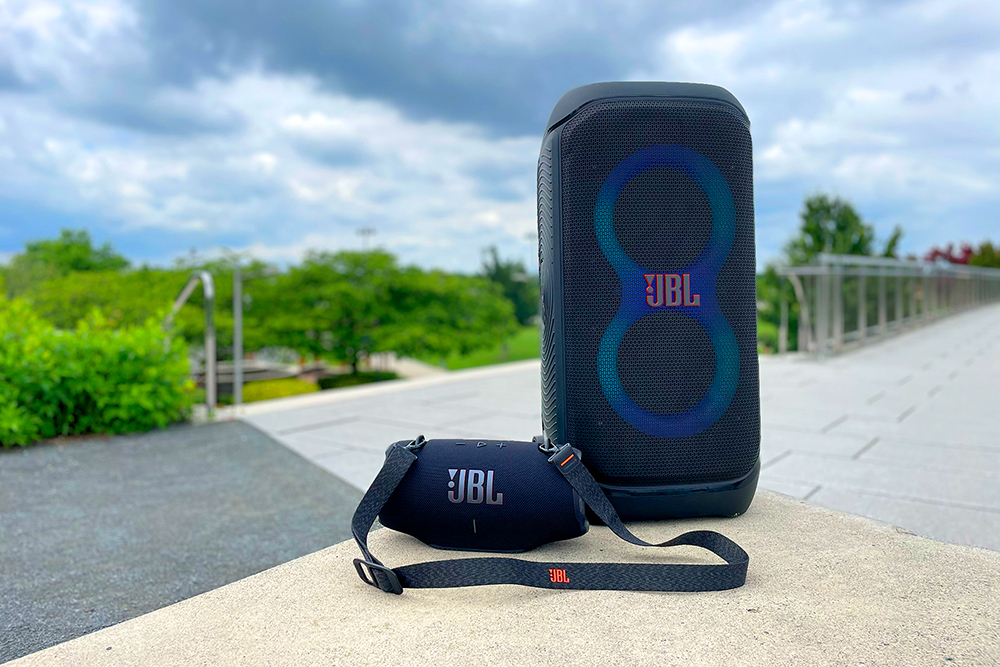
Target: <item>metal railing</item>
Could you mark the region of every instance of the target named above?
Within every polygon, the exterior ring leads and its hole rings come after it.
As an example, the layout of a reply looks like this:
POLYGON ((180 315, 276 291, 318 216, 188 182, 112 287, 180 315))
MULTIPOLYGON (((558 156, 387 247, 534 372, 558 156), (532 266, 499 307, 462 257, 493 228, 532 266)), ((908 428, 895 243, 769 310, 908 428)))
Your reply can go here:
POLYGON ((183 306, 194 291, 200 281, 203 290, 205 318, 205 382, 206 404, 211 410, 216 406, 217 382, 216 341, 214 318, 215 289, 212 275, 207 271, 196 271, 190 277, 188 281, 175 300, 171 309, 164 321, 164 329, 168 330, 171 326, 175 315, 183 306))
MULTIPOLYGON (((942 262, 935 263, 853 255, 838 255, 821 253, 814 264, 778 267, 778 273, 790 280, 799 308, 797 350, 827 355, 866 344, 869 340, 882 339, 891 334, 918 327, 945 316, 989 303, 1000 301, 1000 269, 967 266, 942 262)), ((778 341, 779 353, 788 351, 788 304, 782 299, 778 341)))

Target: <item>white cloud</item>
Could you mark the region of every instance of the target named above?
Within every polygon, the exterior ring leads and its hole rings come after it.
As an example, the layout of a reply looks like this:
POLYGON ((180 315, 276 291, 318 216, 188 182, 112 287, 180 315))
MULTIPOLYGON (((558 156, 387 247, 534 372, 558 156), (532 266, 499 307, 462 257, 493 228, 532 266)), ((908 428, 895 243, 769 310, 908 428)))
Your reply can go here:
MULTIPOLYGON (((535 228, 534 171, 538 138, 492 138, 476 126, 407 119, 389 105, 327 93, 309 78, 273 77, 257 71, 227 81, 202 81, 196 103, 208 108, 226 105, 245 121, 240 132, 165 137, 112 131, 92 121, 74 119, 51 108, 10 106, 7 123, 20 129, 15 170, 0 188, 8 196, 30 195, 56 208, 89 210, 116 221, 120 228, 212 233, 238 232, 263 239, 272 234, 273 215, 282 219, 282 236, 358 245, 352 231, 362 225, 375 225, 385 247, 426 248, 420 262, 472 268, 478 264, 478 247, 451 257, 433 252, 441 243, 417 243, 413 239, 443 237, 476 229, 531 248, 522 238, 535 228), (495 186, 508 183, 517 196, 498 199, 483 193, 482 170, 497 173, 495 186)), ((293 249, 302 252, 309 246, 297 242, 283 245, 282 258, 293 249)), ((477 243, 486 244, 490 239, 474 234, 477 243)), ((259 249, 270 244, 250 244, 259 249)))
POLYGON ((726 86, 741 99, 753 122, 759 255, 767 260, 793 230, 802 197, 820 189, 849 197, 883 234, 898 221, 907 227, 904 248, 922 251, 934 243, 993 234, 1000 200, 1000 92, 995 77, 1000 68, 1000 4, 936 0, 872 5, 804 0, 781 0, 754 8, 655 7, 638 2, 574 6, 570 19, 551 30, 554 9, 501 1, 460 13, 459 7, 415 9, 398 36, 408 45, 428 43, 432 51, 399 50, 365 70, 415 78, 414 62, 391 62, 410 53, 424 54, 420 72, 453 96, 409 107, 404 99, 362 99, 340 92, 331 81, 358 75, 330 55, 318 66, 288 66, 281 74, 267 58, 230 59, 221 33, 207 33, 206 57, 164 61, 163 44, 198 45, 201 33, 145 34, 153 26, 180 31, 190 28, 181 6, 161 23, 125 0, 6 0, 0 8, 0 197, 101 222, 107 230, 149 240, 145 259, 164 261, 179 247, 242 246, 274 261, 292 261, 310 248, 358 247, 357 227, 375 226, 378 243, 422 264, 475 269, 481 247, 494 243, 534 264, 534 170, 540 136, 501 136, 504 129, 434 118, 491 117, 467 103, 484 89, 508 91, 494 118, 533 103, 545 108, 564 91, 553 89, 528 102, 512 93, 539 90, 522 73, 554 66, 538 79, 559 86, 611 78, 705 81, 726 86), (440 65, 438 55, 477 59, 480 43, 484 60, 440 65))
MULTIPOLYGON (((848 197, 864 209, 876 211, 874 222, 883 234, 894 221, 905 220, 904 248, 921 250, 942 240, 941 212, 1000 204, 1000 125, 1000 91, 995 84, 1000 65, 1000 45, 995 38, 976 46, 991 26, 1000 27, 1000 6, 995 3, 965 3, 961 8, 942 0, 887 6, 843 5, 816 0, 781 0, 755 16, 734 25, 716 22, 678 28, 663 36, 661 53, 647 67, 638 69, 632 78, 704 81, 726 86, 742 101, 753 123, 757 199, 770 209, 762 219, 769 225, 783 225, 786 239, 797 225, 796 215, 802 196, 824 189, 848 197), (785 200, 783 224, 772 208, 779 197, 785 200)), ((959 230, 949 225, 946 234, 983 230, 984 221, 971 219, 959 230)), ((774 230, 768 230, 761 251, 765 258, 777 252, 774 230)))

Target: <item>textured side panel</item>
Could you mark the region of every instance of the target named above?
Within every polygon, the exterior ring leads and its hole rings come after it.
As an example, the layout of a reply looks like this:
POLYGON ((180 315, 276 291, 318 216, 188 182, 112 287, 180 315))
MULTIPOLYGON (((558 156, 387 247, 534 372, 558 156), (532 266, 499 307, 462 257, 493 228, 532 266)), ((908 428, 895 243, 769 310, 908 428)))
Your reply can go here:
POLYGON ((554 299, 558 297, 552 284, 555 270, 553 222, 553 158, 551 141, 546 141, 539 157, 537 177, 537 204, 539 251, 539 266, 541 289, 542 332, 541 336, 542 400, 542 421, 544 433, 551 438, 556 438, 558 413, 557 409, 556 324, 554 316, 554 299))

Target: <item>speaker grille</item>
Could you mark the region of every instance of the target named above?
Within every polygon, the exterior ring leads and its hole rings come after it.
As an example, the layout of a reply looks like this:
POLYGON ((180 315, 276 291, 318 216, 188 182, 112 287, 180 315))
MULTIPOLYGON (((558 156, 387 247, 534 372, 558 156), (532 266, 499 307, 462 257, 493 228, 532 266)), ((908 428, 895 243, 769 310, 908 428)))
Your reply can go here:
MULTIPOLYGON (((566 394, 565 438, 581 449, 592 472, 605 484, 635 486, 733 479, 747 474, 759 457, 759 405, 756 333, 752 174, 752 150, 748 124, 739 112, 725 104, 695 101, 630 99, 591 103, 563 125, 559 141, 566 394), (695 151, 713 163, 728 183, 735 208, 735 231, 731 250, 718 275, 716 291, 719 307, 735 334, 740 358, 738 386, 726 412, 711 426, 692 436, 668 439, 646 434, 622 419, 610 406, 600 384, 596 359, 601 338, 618 311, 621 298, 620 280, 599 246, 594 219, 597 194, 615 166, 640 149, 676 145, 695 151)), ((704 193, 690 178, 672 169, 656 168, 637 175, 622 190, 614 206, 614 230, 625 253, 650 272, 675 273, 700 255, 712 231, 712 214, 704 193)), ((714 354, 706 332, 680 312, 658 311, 634 323, 619 348, 617 373, 622 386, 635 403, 652 412, 669 414, 685 410, 704 396, 715 372, 714 354)))
POLYGON ((621 192, 616 203, 614 214, 615 230, 618 241, 626 254, 651 272, 670 273, 695 261, 708 242, 712 229, 712 215, 708 200, 701 188, 686 175, 672 169, 659 168, 646 171, 631 179, 621 192), (685 224, 676 224, 681 219, 685 224))
POLYGON ((692 407, 706 394, 713 379, 715 356, 709 336, 699 324, 682 313, 670 310, 659 310, 643 317, 628 330, 621 344, 617 369, 622 385, 629 396, 640 406, 653 413, 664 414, 679 413, 692 407))

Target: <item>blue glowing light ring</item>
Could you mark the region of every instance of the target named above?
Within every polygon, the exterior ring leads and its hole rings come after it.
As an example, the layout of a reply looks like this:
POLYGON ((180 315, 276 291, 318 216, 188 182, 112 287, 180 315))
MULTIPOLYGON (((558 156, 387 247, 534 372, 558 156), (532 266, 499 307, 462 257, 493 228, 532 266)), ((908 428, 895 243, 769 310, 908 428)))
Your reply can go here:
POLYGON ((713 163, 696 151, 677 145, 656 145, 637 151, 618 164, 606 178, 597 196, 594 214, 595 229, 600 248, 619 277, 621 289, 620 308, 601 339, 598 354, 598 373, 602 389, 610 405, 620 417, 642 432, 658 437, 675 439, 697 434, 714 424, 727 410, 735 394, 739 378, 740 358, 735 334, 719 307, 716 295, 717 274, 728 257, 733 242, 735 227, 735 208, 731 191, 723 175, 713 163), (676 273, 688 273, 700 296, 700 306, 674 306, 670 308, 695 320, 709 335, 715 356, 716 368, 712 383, 703 398, 691 408, 675 414, 653 413, 635 403, 622 388, 617 369, 618 351, 627 330, 641 318, 660 309, 649 306, 645 299, 647 284, 643 275, 650 273, 628 256, 618 242, 614 228, 613 212, 620 192, 631 179, 643 172, 655 168, 673 169, 690 177, 704 192, 711 209, 713 226, 709 241, 697 259, 676 273))

